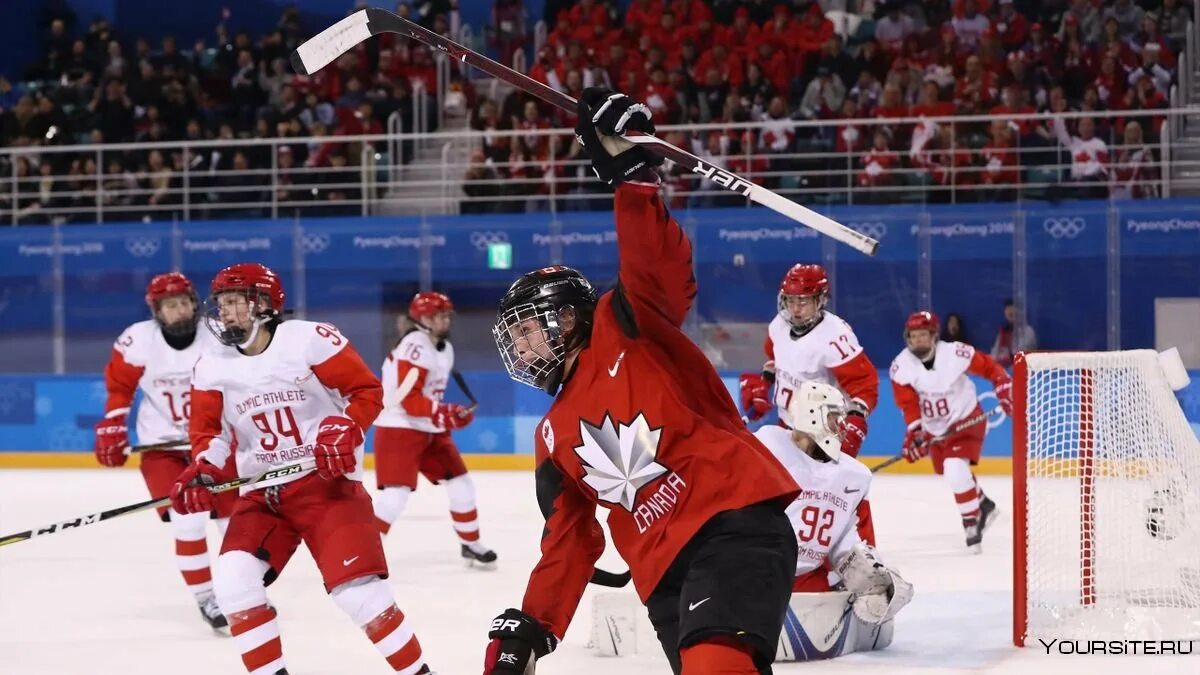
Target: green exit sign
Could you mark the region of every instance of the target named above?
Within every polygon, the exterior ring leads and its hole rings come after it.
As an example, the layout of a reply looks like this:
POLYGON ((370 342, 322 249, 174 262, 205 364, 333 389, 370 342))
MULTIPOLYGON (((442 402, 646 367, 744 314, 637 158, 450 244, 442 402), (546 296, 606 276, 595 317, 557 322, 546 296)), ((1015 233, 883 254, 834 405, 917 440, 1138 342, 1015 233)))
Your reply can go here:
POLYGON ((512 247, 510 242, 499 242, 497 243, 488 243, 487 248, 488 269, 511 269, 512 265, 512 247))

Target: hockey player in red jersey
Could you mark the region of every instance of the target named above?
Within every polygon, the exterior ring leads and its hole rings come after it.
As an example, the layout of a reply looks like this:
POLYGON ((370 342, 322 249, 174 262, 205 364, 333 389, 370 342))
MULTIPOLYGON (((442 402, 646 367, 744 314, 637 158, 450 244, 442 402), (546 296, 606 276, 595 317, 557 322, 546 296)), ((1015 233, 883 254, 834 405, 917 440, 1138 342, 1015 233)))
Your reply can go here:
POLYGON ((531 573, 521 609, 508 609, 493 621, 484 673, 532 673, 534 661, 550 653, 565 634, 606 540, 595 518, 597 505, 605 507, 614 545, 626 562, 674 673, 770 673, 795 571, 797 543, 784 509, 798 494, 796 483, 743 424, 735 404, 704 353, 679 329, 696 293, 690 241, 665 208, 653 166, 662 161, 618 135, 629 131, 654 132, 648 109, 626 96, 591 87, 580 98, 576 131, 600 179, 616 185, 614 208, 620 261, 616 288, 600 296, 578 271, 556 265, 520 276, 502 299, 493 333, 509 373, 515 380, 543 389, 555 397, 535 433, 537 495, 545 518, 540 561, 531 573))
POLYGON ((396 605, 386 579, 388 572, 369 496, 362 484, 363 435, 383 407, 381 384, 348 341, 333 325, 283 318, 285 292, 277 275, 261 264, 237 264, 221 270, 213 280, 204 321, 218 340, 232 348, 207 354, 197 362, 192 382, 190 436, 196 456, 174 484, 171 495, 174 507, 187 513, 210 510, 213 496, 205 487, 232 452, 240 475, 247 476, 312 458, 315 468, 241 488, 214 572, 215 591, 247 671, 253 675, 287 675, 275 610, 267 601, 266 587, 278 577, 302 541, 314 559, 333 602, 361 627, 393 669, 406 675, 429 672, 410 623, 396 605))
MULTIPOLYGON (((203 352, 221 347, 207 331, 197 331, 199 314, 196 293, 190 281, 182 273, 172 272, 154 276, 147 287, 145 299, 153 318, 130 325, 116 340, 104 374, 107 394, 104 417, 95 424, 95 454, 100 464, 111 468, 125 465, 130 449, 127 424, 137 390, 142 393, 136 416, 137 441, 144 445, 187 439, 190 386, 193 366, 203 352)), ((203 616, 215 630, 227 625, 214 597, 206 537, 207 513, 188 514, 164 507, 158 511, 161 518, 170 523, 175 542, 175 561, 203 616)), ((152 498, 167 497, 176 476, 189 464, 189 447, 184 443, 177 448, 140 452, 140 470, 152 498)), ((215 499, 218 531, 223 534, 233 501, 232 495, 215 499)))
POLYGON ((451 437, 451 431, 465 427, 474 419, 474 409, 441 401, 454 368, 455 351, 449 337, 454 308, 449 296, 435 292, 420 292, 410 302, 408 317, 413 324, 385 360, 381 378, 385 394, 383 411, 376 421, 375 452, 377 482, 380 492, 374 499, 375 512, 381 532, 385 535, 404 510, 411 492, 416 489, 418 474, 424 475, 431 483, 444 485, 449 497, 452 523, 461 545, 461 556, 471 562, 487 565, 495 562, 497 555, 481 543, 474 485, 461 456, 451 437))
POLYGON ((984 494, 971 468, 978 463, 987 429, 987 420, 978 402, 975 387, 967 375, 978 375, 991 381, 998 401, 1005 414, 1012 414, 1011 381, 1006 372, 988 355, 960 342, 938 341, 940 324, 936 315, 921 310, 908 316, 904 332, 906 347, 893 361, 890 372, 894 396, 908 426, 903 445, 903 454, 910 463, 930 455, 936 473, 944 476, 953 493, 961 515, 968 549, 979 553, 984 530, 994 523, 997 515, 995 503, 984 494))

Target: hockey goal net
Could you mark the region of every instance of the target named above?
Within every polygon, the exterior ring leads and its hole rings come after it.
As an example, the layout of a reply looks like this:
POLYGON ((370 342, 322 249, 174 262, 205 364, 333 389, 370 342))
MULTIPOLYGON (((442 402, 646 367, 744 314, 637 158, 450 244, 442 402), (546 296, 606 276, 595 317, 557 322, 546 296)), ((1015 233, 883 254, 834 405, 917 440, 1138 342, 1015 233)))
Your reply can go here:
POLYGON ((1019 356, 1014 369, 1014 641, 1018 646, 1038 638, 1082 640, 1163 640, 1200 639, 1200 446, 1171 389, 1155 351, 1134 351, 1095 353, 1037 353, 1019 356))

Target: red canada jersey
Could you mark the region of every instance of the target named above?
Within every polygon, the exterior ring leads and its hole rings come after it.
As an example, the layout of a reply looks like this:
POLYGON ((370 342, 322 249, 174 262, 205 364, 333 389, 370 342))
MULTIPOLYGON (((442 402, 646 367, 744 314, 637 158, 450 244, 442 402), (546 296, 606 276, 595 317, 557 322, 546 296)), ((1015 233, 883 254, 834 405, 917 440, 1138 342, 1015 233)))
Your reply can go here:
POLYGON ((615 192, 615 215, 620 262, 617 288, 602 295, 595 309, 590 343, 580 352, 570 374, 535 433, 538 501, 547 520, 541 544, 542 557, 531 574, 522 609, 562 638, 606 542, 596 516, 597 504, 609 510, 607 520, 615 546, 629 566, 638 595, 645 601, 678 553, 704 523, 720 512, 776 499, 784 506, 798 495, 798 487, 787 472, 746 428, 733 400, 707 357, 680 329, 696 292, 690 241, 663 205, 656 186, 625 182, 615 192))

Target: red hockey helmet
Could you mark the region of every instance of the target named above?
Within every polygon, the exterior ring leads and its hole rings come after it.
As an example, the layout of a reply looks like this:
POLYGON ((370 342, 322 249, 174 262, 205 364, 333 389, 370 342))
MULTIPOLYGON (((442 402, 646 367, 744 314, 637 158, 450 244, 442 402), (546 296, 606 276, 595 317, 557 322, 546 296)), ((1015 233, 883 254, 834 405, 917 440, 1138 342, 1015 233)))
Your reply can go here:
POLYGON ((822 265, 814 264, 797 264, 788 270, 780 284, 780 294, 785 295, 803 296, 824 295, 828 293, 829 285, 828 278, 822 265))
POLYGON ((281 313, 284 307, 285 293, 280 278, 269 268, 259 263, 241 263, 226 267, 217 273, 212 282, 210 290, 213 296, 227 292, 252 292, 268 299, 271 311, 281 313))
POLYGON ((795 331, 806 333, 819 323, 823 316, 823 311, 828 295, 829 283, 824 267, 816 264, 795 264, 785 275, 781 282, 777 302, 777 306, 780 316, 790 324, 795 331), (816 309, 809 317, 802 319, 795 317, 788 305, 788 298, 800 298, 816 298, 816 309))
POLYGON ((445 312, 454 312, 453 303, 447 295, 436 292, 421 292, 416 294, 410 303, 408 312, 410 317, 418 321, 445 312))
POLYGON ((928 330, 936 337, 940 331, 940 322, 936 314, 928 311, 920 311, 910 314, 905 323, 904 334, 906 338, 910 331, 917 330, 928 330))
POLYGON ((153 312, 155 302, 171 296, 180 295, 189 295, 196 303, 196 293, 193 285, 186 276, 178 272, 170 272, 154 276, 147 286, 145 297, 147 303, 153 312))

